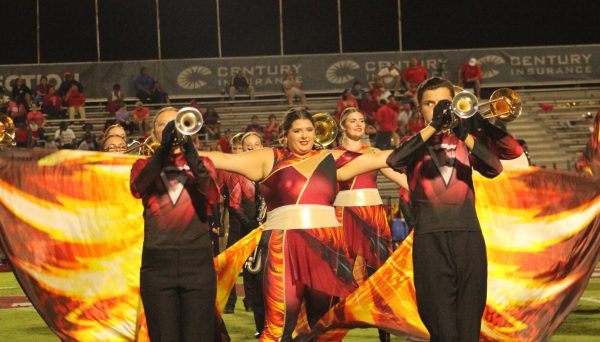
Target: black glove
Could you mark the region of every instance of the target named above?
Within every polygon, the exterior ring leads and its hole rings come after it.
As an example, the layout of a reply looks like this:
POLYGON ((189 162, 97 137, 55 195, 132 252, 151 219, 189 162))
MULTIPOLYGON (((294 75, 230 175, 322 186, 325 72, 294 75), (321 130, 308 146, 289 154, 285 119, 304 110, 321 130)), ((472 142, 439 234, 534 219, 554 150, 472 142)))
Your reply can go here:
POLYGON ((456 125, 452 130, 453 132, 457 137, 458 138, 463 141, 467 138, 468 134, 468 132, 461 120, 457 120, 457 124, 456 125))
POLYGON ((161 146, 163 146, 169 149, 171 148, 175 139, 175 120, 168 122, 164 128, 162 133, 161 146))
POLYGON ((451 101, 447 100, 440 100, 434 108, 432 122, 431 120, 430 125, 438 131, 446 124, 451 120, 451 101))
POLYGON ((192 138, 188 137, 185 142, 183 146, 183 153, 188 165, 193 173, 197 179, 208 177, 208 173, 193 143, 192 138))

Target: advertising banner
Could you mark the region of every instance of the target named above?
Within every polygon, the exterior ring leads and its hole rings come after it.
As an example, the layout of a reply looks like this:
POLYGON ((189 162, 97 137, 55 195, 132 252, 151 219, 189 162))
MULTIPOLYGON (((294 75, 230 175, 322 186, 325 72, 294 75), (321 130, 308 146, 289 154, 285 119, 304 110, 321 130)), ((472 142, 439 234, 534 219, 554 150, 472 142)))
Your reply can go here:
POLYGON ((0 66, 0 83, 10 90, 15 79, 20 76, 30 88, 35 88, 40 77, 44 75, 60 84, 64 72, 73 72, 83 85, 87 98, 104 98, 109 94, 113 84, 119 83, 127 96, 135 96, 134 81, 143 66, 148 67, 151 75, 162 84, 164 90, 173 95, 193 96, 225 94, 232 75, 241 70, 246 74, 257 93, 276 93, 282 91, 281 83, 288 73, 293 73, 307 91, 339 90, 351 87, 354 81, 365 83, 373 80, 380 69, 393 62, 399 70, 406 68, 411 58, 415 58, 428 69, 430 76, 444 76, 456 82, 459 67, 472 57, 476 58, 483 71, 482 85, 486 87, 573 84, 600 82, 600 45, 505 48, 364 53, 224 58, 147 61, 105 62, 60 64, 10 65, 0 66))

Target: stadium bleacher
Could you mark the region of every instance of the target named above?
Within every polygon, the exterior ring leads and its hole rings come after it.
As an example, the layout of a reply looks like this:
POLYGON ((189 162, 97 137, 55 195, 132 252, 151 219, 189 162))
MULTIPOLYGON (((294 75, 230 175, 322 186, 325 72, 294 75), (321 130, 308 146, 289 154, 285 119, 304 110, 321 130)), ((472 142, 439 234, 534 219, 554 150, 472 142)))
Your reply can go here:
MULTIPOLYGON (((600 106, 600 87, 585 87, 583 88, 536 89, 519 90, 523 105, 523 113, 518 119, 508 124, 509 131, 518 138, 527 142, 532 163, 541 167, 554 168, 571 172, 589 137, 589 129, 585 119, 588 112, 595 113, 600 106)), ((221 119, 221 131, 229 129, 233 132, 243 131, 252 115, 258 115, 261 123, 266 123, 269 115, 275 114, 279 120, 288 107, 283 94, 266 93, 257 95, 256 99, 252 101, 246 96, 241 96, 233 102, 220 96, 190 97, 171 97, 171 106, 180 107, 187 106, 192 99, 196 99, 201 107, 214 106, 221 119)), ((106 120, 113 119, 106 110, 106 99, 88 99, 86 106, 87 120, 76 119, 71 126, 79 140, 83 135, 82 127, 84 122, 93 124, 95 133, 100 134, 106 120)), ((307 94, 309 107, 313 113, 322 112, 334 113, 339 91, 331 90, 328 91, 314 91, 307 94)), ((398 187, 380 175, 378 181, 381 194, 384 200, 389 197, 397 197, 398 187)), ((62 120, 48 120, 46 126, 48 134, 53 134, 62 120)), ((152 116, 160 108, 167 104, 154 104, 149 106, 152 116)), ((133 108, 137 98, 126 98, 127 108, 133 108)), ((141 135, 135 135, 131 138, 137 138, 141 135)))

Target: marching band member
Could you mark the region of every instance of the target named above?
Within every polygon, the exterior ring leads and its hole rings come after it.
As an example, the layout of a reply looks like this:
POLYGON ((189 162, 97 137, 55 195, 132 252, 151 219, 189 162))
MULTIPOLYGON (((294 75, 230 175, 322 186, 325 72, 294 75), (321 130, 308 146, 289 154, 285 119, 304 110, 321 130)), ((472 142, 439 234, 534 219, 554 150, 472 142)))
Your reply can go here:
POLYGON ((174 145, 175 136, 174 121, 178 111, 174 108, 166 107, 157 113, 154 122, 154 136, 161 144, 151 158, 137 160, 132 167, 130 183, 132 195, 141 199, 144 207, 144 240, 140 278, 140 291, 147 319, 149 336, 152 341, 162 341, 179 340, 200 341, 215 335, 215 312, 216 280, 207 219, 209 206, 217 200, 218 193, 214 180, 214 170, 211 162, 206 158, 199 157, 191 139, 186 139, 182 145, 174 145))

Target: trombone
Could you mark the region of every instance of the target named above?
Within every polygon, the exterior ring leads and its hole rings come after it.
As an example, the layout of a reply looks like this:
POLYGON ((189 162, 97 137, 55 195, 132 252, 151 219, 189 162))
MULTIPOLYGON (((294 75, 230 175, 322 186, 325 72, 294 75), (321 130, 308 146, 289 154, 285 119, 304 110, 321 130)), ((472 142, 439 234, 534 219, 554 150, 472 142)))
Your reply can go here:
POLYGON ((138 141, 134 141, 128 145, 127 149, 124 153, 126 154, 131 153, 137 150, 137 153, 133 153, 139 155, 149 156, 153 155, 156 149, 160 146, 160 142, 157 141, 153 134, 152 134, 143 141, 143 144, 138 141))
POLYGON ((462 119, 466 119, 471 117, 478 113, 485 119, 496 118, 504 122, 509 122, 513 121, 521 115, 522 111, 522 104, 520 96, 516 92, 509 88, 500 88, 493 92, 488 101, 480 103, 475 95, 467 91, 461 90, 455 95, 451 103, 450 108, 453 114, 452 119, 445 129, 452 129, 457 123, 458 118, 462 119), (489 106, 486 110, 479 112, 480 108, 484 106, 489 106))

